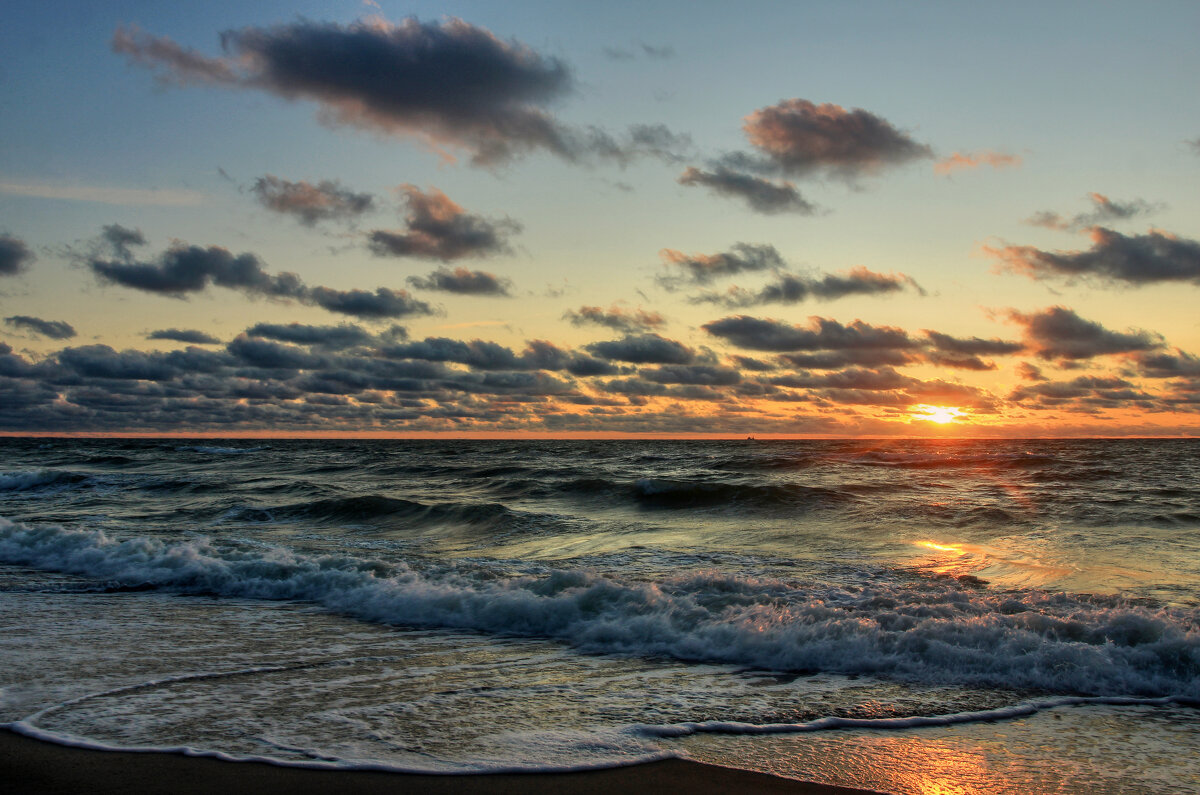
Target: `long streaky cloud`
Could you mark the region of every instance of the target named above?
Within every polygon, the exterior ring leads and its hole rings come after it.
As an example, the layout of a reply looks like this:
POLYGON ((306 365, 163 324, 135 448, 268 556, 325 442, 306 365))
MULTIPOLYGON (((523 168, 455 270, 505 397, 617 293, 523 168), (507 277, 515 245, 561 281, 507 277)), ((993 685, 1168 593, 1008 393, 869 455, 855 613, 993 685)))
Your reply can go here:
POLYGON ((352 192, 342 187, 337 181, 323 180, 315 184, 305 181, 291 181, 268 174, 257 179, 250 190, 264 207, 278 213, 292 216, 305 226, 311 227, 322 221, 337 221, 352 220, 373 208, 374 200, 372 194, 352 192))
POLYGON ((1089 231, 1093 246, 1085 251, 1048 251, 1029 246, 984 247, 984 251, 1000 261, 1003 267, 1036 279, 1055 279, 1094 278, 1102 282, 1130 284, 1136 286, 1169 282, 1189 282, 1200 285, 1200 242, 1155 230, 1142 235, 1124 235, 1108 228, 1096 226, 1089 231))
POLYGON ((621 163, 643 155, 678 159, 673 147, 684 142, 683 136, 654 132, 655 125, 636 125, 619 137, 594 127, 577 128, 561 123, 549 110, 550 105, 574 92, 575 82, 568 64, 514 40, 502 40, 490 31, 455 18, 429 23, 410 17, 396 24, 376 17, 345 25, 304 20, 267 27, 245 27, 220 34, 224 56, 212 57, 132 26, 115 31, 111 48, 134 64, 154 69, 163 83, 171 85, 212 85, 265 91, 288 100, 316 102, 320 121, 395 136, 415 136, 450 160, 450 150, 466 151, 475 165, 494 166, 533 151, 547 151, 571 161, 589 158, 614 159, 621 163))
POLYGON ((366 318, 390 318, 433 314, 433 308, 404 291, 381 287, 372 292, 363 290, 338 290, 327 287, 306 285, 297 274, 286 272, 275 274, 267 272, 258 258, 250 253, 235 255, 226 249, 216 246, 205 247, 176 243, 151 262, 137 261, 132 249, 146 244, 140 231, 111 224, 104 229, 103 236, 110 250, 110 258, 97 256, 86 259, 86 264, 102 281, 146 292, 177 298, 204 291, 211 285, 239 291, 248 296, 291 300, 324 308, 329 311, 366 318))
POLYGON ((934 172, 940 175, 948 175, 956 171, 977 169, 981 166, 986 165, 996 170, 1019 167, 1023 159, 1017 155, 989 150, 984 150, 975 152, 956 152, 934 163, 934 172))
POLYGON ((794 304, 809 300, 833 300, 853 295, 878 295, 898 292, 910 288, 923 294, 923 290, 908 276, 901 274, 880 274, 858 265, 842 274, 825 274, 818 277, 784 273, 777 276, 776 280, 755 291, 734 287, 724 292, 709 291, 699 293, 689 299, 691 303, 709 303, 732 309, 772 304, 794 304))

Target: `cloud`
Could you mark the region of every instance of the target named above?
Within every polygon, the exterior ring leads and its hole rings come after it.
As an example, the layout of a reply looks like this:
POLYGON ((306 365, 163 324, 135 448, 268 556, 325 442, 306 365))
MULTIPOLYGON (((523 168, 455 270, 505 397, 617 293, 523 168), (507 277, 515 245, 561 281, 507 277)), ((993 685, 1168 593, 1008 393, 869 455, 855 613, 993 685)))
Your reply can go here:
POLYGON ((1151 231, 1146 234, 1127 236, 1098 225, 1089 231, 1093 246, 1087 251, 1046 251, 1030 246, 1008 246, 1001 249, 985 247, 985 252, 1001 261, 1005 267, 1035 279, 1093 277, 1104 282, 1140 285, 1167 282, 1189 282, 1200 285, 1200 242, 1159 231, 1151 231))
POLYGON ((982 150, 976 152, 962 153, 956 151, 951 155, 937 161, 934 165, 934 172, 940 175, 947 175, 959 170, 973 170, 983 165, 987 165, 997 170, 1005 168, 1015 168, 1021 166, 1022 158, 1017 155, 989 150, 982 150))
POLYGON ((1152 405, 1155 396, 1136 389, 1132 382, 1116 377, 1080 376, 1068 381, 1053 381, 1045 380, 1032 384, 1021 386, 1011 392, 1007 399, 1015 403, 1031 402, 1040 407, 1050 408, 1074 404, 1086 409, 1121 407, 1130 403, 1152 405))
POLYGON ((540 148, 568 156, 567 134, 544 107, 572 91, 573 81, 568 65, 516 41, 503 41, 489 31, 454 18, 427 24, 410 17, 397 24, 377 18, 346 25, 304 20, 266 28, 250 27, 223 32, 221 39, 228 58, 210 58, 134 28, 120 28, 113 37, 112 48, 133 61, 159 70, 159 75, 178 84, 196 83, 260 89, 287 98, 316 101, 324 118, 332 122, 388 133, 420 136, 436 147, 451 146, 468 150, 477 164, 502 162, 519 153, 540 148))
POLYGON ((832 319, 812 317, 807 328, 781 321, 740 315, 728 317, 705 324, 702 328, 709 333, 744 349, 781 352, 831 350, 903 350, 916 348, 919 344, 902 329, 884 326, 876 327, 859 320, 843 325, 832 319))
POLYGON ((440 268, 423 277, 409 277, 407 282, 415 288, 469 295, 511 296, 511 281, 483 271, 473 271, 460 267, 452 271, 446 268, 440 268))
POLYGON ((582 306, 577 310, 569 310, 562 316, 576 326, 595 325, 629 333, 661 327, 666 322, 662 315, 656 312, 651 312, 638 308, 634 310, 627 310, 615 305, 606 310, 598 306, 582 306))
POLYGON ((676 53, 674 47, 666 44, 654 45, 643 42, 637 42, 635 47, 627 47, 607 46, 601 49, 606 58, 613 61, 631 61, 638 57, 639 52, 646 57, 652 60, 666 60, 674 57, 676 53))
POLYGON ((213 345, 221 343, 219 339, 203 331, 171 328, 152 331, 145 336, 150 340, 165 340, 202 345, 213 345))
POLYGON ((1081 360, 1103 355, 1157 350, 1163 346, 1161 338, 1141 330, 1124 333, 1112 331, 1095 322, 1084 319, 1066 307, 1057 306, 1029 314, 1011 310, 1007 314, 1010 321, 1024 327, 1027 347, 1044 360, 1081 360))
POLYGON ((965 338, 959 338, 932 330, 924 329, 924 333, 936 350, 951 353, 993 355, 1010 355, 1025 351, 1025 343, 1004 340, 996 338, 988 339, 982 339, 977 337, 965 338))
POLYGON ((69 339, 76 336, 76 331, 69 323, 62 321, 50 321, 35 317, 23 315, 5 317, 5 323, 11 327, 29 332, 55 340, 69 339))
POLYGON ((196 206, 206 203, 207 197, 199 191, 180 189, 142 189, 105 186, 65 185, 42 183, 18 183, 0 180, 0 192, 19 196, 131 206, 196 206))
POLYGON ((279 213, 293 216, 304 225, 311 227, 321 221, 340 220, 351 220, 370 210, 374 201, 370 193, 357 193, 344 189, 337 181, 323 180, 315 185, 306 181, 293 182, 268 174, 257 179, 250 190, 264 207, 279 213))
POLYGON ((177 298, 203 291, 212 285, 238 291, 249 296, 293 300, 343 314, 374 318, 383 318, 433 314, 433 308, 403 291, 380 287, 373 292, 358 290, 341 291, 322 286, 312 287, 305 285, 298 275, 288 272, 269 274, 255 255, 248 253, 234 255, 226 249, 215 246, 204 248, 178 242, 150 262, 137 262, 132 249, 145 245, 145 237, 138 231, 115 225, 104 227, 102 237, 113 259, 96 256, 86 258, 87 265, 102 281, 156 294, 177 298))
POLYGON ((1072 219, 1066 219, 1055 211, 1039 211, 1024 222, 1028 224, 1063 231, 1077 231, 1101 224, 1133 218, 1160 210, 1162 205, 1149 203, 1141 199, 1136 199, 1126 202, 1117 202, 1100 193, 1091 193, 1087 196, 1093 205, 1092 211, 1075 215, 1072 219))
POLYGON ((719 365, 681 364, 679 365, 666 365, 651 369, 642 369, 638 374, 641 379, 661 384, 699 385, 708 386, 727 386, 741 383, 741 373, 736 369, 719 365))
POLYGON ((356 289, 341 291, 326 287, 307 287, 300 300, 304 303, 311 303, 332 312, 372 319, 382 319, 435 314, 434 309, 428 304, 415 298, 406 291, 380 287, 373 291, 356 289))
POLYGON ((399 188, 407 205, 406 228, 401 231, 376 230, 369 234, 369 244, 372 252, 379 256, 412 257, 448 261, 468 257, 476 257, 508 252, 507 235, 521 231, 521 225, 510 219, 490 220, 468 213, 435 187, 424 193, 414 185, 406 184, 399 188))
POLYGON ((280 324, 258 323, 245 331, 247 337, 257 337, 332 350, 337 350, 367 345, 376 341, 376 337, 358 326, 349 324, 319 326, 296 323, 280 324))
POLYGON ((621 142, 596 127, 576 128, 560 123, 548 108, 575 91, 575 82, 568 64, 514 40, 502 40, 489 31, 456 18, 424 23, 412 16, 396 24, 375 16, 346 25, 305 20, 268 27, 246 27, 221 33, 224 57, 210 57, 132 26, 117 29, 110 46, 133 63, 153 69, 164 84, 181 86, 194 84, 263 91, 291 101, 304 100, 316 103, 321 122, 400 137, 416 137, 450 160, 449 150, 464 151, 475 165, 490 167, 534 151, 547 151, 570 161, 593 157, 626 159, 639 154, 635 129, 621 142))
POLYGON ((774 182, 768 179, 741 172, 722 166, 718 166, 712 171, 705 171, 689 166, 678 179, 679 184, 687 186, 703 186, 720 195, 744 199, 752 210, 765 214, 793 213, 803 215, 813 215, 818 208, 803 198, 793 183, 786 181, 774 182))
POLYGON ((764 244, 739 243, 733 245, 730 251, 710 255, 702 254, 687 255, 672 249, 662 249, 659 254, 669 272, 658 277, 659 284, 670 290, 677 289, 685 284, 709 284, 716 279, 741 273, 786 269, 786 264, 775 247, 764 244))
POLYGON ((817 277, 786 273, 778 275, 775 281, 754 292, 736 287, 722 293, 710 291, 701 293, 689 299, 693 303, 710 303, 733 309, 774 303, 783 304, 794 304, 810 299, 833 300, 851 295, 876 295, 897 292, 909 287, 923 293, 920 287, 908 276, 901 274, 880 274, 859 266, 839 275, 827 274, 817 277))
POLYGON ((1030 363, 1022 361, 1017 364, 1015 368, 1018 376, 1023 380, 1036 381, 1044 381, 1048 380, 1037 366, 1030 363))
POLYGON ((652 334, 631 335, 619 340, 599 342, 585 346, 588 351, 604 359, 628 362, 636 364, 689 364, 694 360, 695 354, 691 349, 676 341, 652 334))
POLYGON ((0 236, 0 276, 9 276, 18 274, 36 259, 35 255, 21 239, 6 234, 0 236))
POLYGON ((1137 366, 1141 376, 1152 378, 1200 378, 1200 357, 1176 349, 1174 354, 1162 352, 1133 354, 1131 358, 1137 366))
POLYGON ((796 176, 823 174, 848 179, 874 175, 889 167, 901 165, 913 160, 932 157, 932 150, 926 145, 918 143, 884 119, 863 109, 848 110, 833 103, 816 104, 796 97, 752 112, 744 121, 743 129, 751 143, 785 174, 796 176))

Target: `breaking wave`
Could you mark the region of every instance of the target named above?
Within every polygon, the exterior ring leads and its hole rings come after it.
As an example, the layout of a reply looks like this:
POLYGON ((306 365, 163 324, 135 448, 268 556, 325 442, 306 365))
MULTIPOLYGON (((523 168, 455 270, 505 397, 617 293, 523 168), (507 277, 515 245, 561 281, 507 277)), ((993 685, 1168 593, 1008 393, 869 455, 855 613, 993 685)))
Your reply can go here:
POLYGON ((768 670, 868 674, 920 683, 999 687, 1086 696, 1200 699, 1200 608, 1151 608, 1114 599, 1029 590, 998 592, 964 586, 953 580, 908 581, 864 580, 860 586, 800 586, 784 580, 704 573, 651 582, 619 579, 576 570, 550 570, 542 576, 504 576, 485 564, 424 572, 404 563, 365 558, 305 555, 278 548, 232 549, 208 541, 166 542, 140 536, 120 541, 102 532, 28 526, 0 519, 0 561, 102 580, 112 586, 315 603, 346 616, 393 625, 469 629, 503 635, 559 639, 587 652, 669 657, 680 660, 735 664, 768 670))

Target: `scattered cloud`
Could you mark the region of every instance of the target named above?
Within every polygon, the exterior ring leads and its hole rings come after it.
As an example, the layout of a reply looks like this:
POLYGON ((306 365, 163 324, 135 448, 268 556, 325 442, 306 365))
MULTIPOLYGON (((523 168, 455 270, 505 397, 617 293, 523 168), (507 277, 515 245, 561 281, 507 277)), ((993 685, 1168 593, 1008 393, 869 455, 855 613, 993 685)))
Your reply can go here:
POLYGON ((712 254, 685 254, 675 249, 662 249, 659 253, 667 272, 658 277, 659 284, 671 291, 688 284, 699 285, 708 284, 719 278, 750 272, 758 272, 766 270, 785 270, 787 265, 774 245, 739 243, 733 245, 729 251, 712 254))
POLYGON ((440 268, 423 277, 409 277, 407 282, 415 288, 469 295, 511 296, 512 281, 484 271, 474 271, 460 267, 453 270, 440 268))
POLYGON ((24 270, 35 260, 36 256, 23 240, 10 235, 0 235, 0 276, 10 276, 18 274, 24 270))
POLYGON ((705 171, 689 166, 678 179, 679 184, 687 186, 703 186, 720 195, 744 199, 752 210, 765 214, 793 213, 801 215, 814 215, 818 208, 803 198, 793 183, 783 180, 777 182, 750 174, 739 172, 723 166, 718 166, 712 171, 705 171))
POLYGON ((1104 355, 1153 351, 1164 346, 1161 338, 1146 331, 1134 330, 1127 333, 1112 331, 1095 322, 1082 318, 1072 310, 1060 305, 1037 312, 1023 313, 1010 309, 1006 315, 1011 322, 1023 327, 1027 347, 1043 360, 1082 360, 1104 355))
POLYGON ((86 265, 103 281, 146 292, 177 298, 204 291, 211 285, 239 291, 248 296, 295 300, 301 303, 319 306, 333 312, 369 318, 388 318, 433 314, 433 308, 403 291, 380 287, 373 292, 358 290, 342 291, 327 287, 306 285, 297 274, 288 272, 272 274, 265 270, 261 261, 252 253, 235 254, 215 245, 205 248, 178 242, 151 261, 137 261, 132 249, 146 244, 141 231, 115 225, 104 227, 102 237, 108 248, 107 257, 102 254, 85 258, 86 265))
POLYGON ((1200 242, 1155 230, 1142 235, 1127 236, 1107 228, 1096 226, 1089 231, 1093 247, 1084 251, 1048 251, 1029 246, 984 247, 984 251, 1000 261, 1005 268, 1038 279, 1093 277, 1102 282, 1142 285, 1167 282, 1191 282, 1200 285, 1200 242))
POLYGON ((323 180, 316 184, 305 181, 293 182, 268 174, 257 179, 250 190, 263 206, 275 212, 295 217, 303 225, 311 227, 322 221, 339 221, 352 220, 373 208, 374 199, 370 193, 357 193, 344 189, 337 181, 323 180))
POLYGON ((167 340, 199 345, 215 345, 221 342, 217 337, 199 330, 169 328, 153 331, 147 334, 146 338, 150 340, 167 340))
POLYGON ((490 220, 467 212, 438 189, 431 187, 427 193, 414 185, 406 184, 398 188, 407 205, 406 228, 400 231, 375 230, 369 234, 369 244, 372 252, 379 256, 411 257, 447 261, 469 257, 478 257, 510 252, 507 236, 521 231, 521 225, 510 219, 490 220))
POLYGON ((76 337, 76 331, 70 324, 64 321, 52 321, 25 315, 13 315, 5 318, 5 323, 13 328, 31 333, 51 339, 60 340, 76 337))
POLYGON ((1068 220, 1055 211, 1039 211, 1025 221, 1025 223, 1046 228, 1065 231, 1077 231, 1101 224, 1124 220, 1152 213, 1161 209, 1162 205, 1152 204, 1141 199, 1136 199, 1126 202, 1117 202, 1100 193, 1091 193, 1087 196, 1094 206, 1090 212, 1078 214, 1068 220))
POLYGON ((873 326, 860 320, 844 325, 831 318, 811 317, 807 326, 795 325, 772 319, 762 319, 744 315, 737 315, 710 322, 702 326, 705 331, 738 347, 751 350, 781 352, 889 349, 902 351, 919 347, 919 343, 908 335, 903 329, 887 326, 873 326))
POLYGON ((569 310, 562 316, 576 326, 595 325, 629 333, 649 330, 663 326, 666 321, 661 314, 644 310, 640 308, 629 310, 615 305, 606 310, 598 306, 582 306, 575 310, 569 310))
POLYGON ((815 104, 808 100, 795 98, 759 109, 746 117, 743 128, 749 142, 785 174, 795 176, 825 175, 849 179, 877 174, 885 169, 919 159, 932 157, 932 149, 917 142, 882 117, 858 108, 849 110, 832 103, 815 104))
POLYGON ((619 340, 599 342, 585 346, 588 351, 604 359, 641 364, 690 364, 695 358, 695 353, 691 349, 679 342, 652 333, 640 335, 631 335, 619 340))
MULTIPOLYGON (((623 161, 639 154, 658 154, 640 149, 636 127, 621 141, 597 127, 574 128, 557 120, 548 107, 574 92, 576 85, 570 68, 562 59, 544 55, 516 40, 502 40, 490 31, 456 18, 424 23, 412 16, 396 24, 377 16, 345 25, 304 20, 267 27, 246 27, 221 33, 224 57, 211 57, 133 26, 118 28, 110 45, 131 63, 153 69, 162 84, 180 86, 195 84, 264 91, 288 100, 304 99, 316 103, 320 120, 329 125, 351 127, 390 136, 415 137, 452 161, 450 150, 464 151, 476 166, 493 167, 534 151, 547 151, 570 161, 613 157, 623 161)), ((641 51, 649 57, 664 57, 667 50, 654 46, 641 51)))
POLYGON ((245 330, 245 336, 263 338, 283 342, 332 350, 338 350, 370 344, 379 341, 376 337, 358 326, 351 324, 327 325, 321 326, 296 323, 282 324, 259 323, 245 330))
POLYGON ((960 170, 974 170, 985 164, 996 170, 1019 167, 1023 159, 1017 155, 989 150, 982 151, 963 153, 957 151, 947 157, 938 160, 934 165, 934 173, 941 175, 947 175, 960 170))
POLYGON ((736 286, 724 292, 707 291, 692 297, 691 303, 711 303, 732 309, 771 304, 795 304, 809 299, 832 300, 852 295, 877 295, 897 292, 909 288, 924 293, 911 277, 901 274, 879 274, 859 265, 841 274, 826 274, 819 276, 809 276, 786 273, 778 274, 776 280, 753 292, 736 286))

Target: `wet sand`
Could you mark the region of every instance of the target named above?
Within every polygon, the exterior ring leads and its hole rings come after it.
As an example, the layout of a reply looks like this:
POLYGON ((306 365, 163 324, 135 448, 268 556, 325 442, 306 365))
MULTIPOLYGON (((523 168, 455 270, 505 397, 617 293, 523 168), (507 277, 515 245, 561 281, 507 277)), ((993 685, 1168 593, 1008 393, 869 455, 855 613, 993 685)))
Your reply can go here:
POLYGON ((637 795, 641 793, 775 793, 795 795, 863 795, 863 790, 807 783, 761 774, 677 760, 579 773, 543 773, 450 776, 358 771, 332 771, 292 768, 257 762, 232 762, 174 754, 104 751, 70 748, 34 739, 0 729, 0 778, 7 792, 37 795, 88 793, 92 795, 146 795, 166 793, 177 795, 233 795, 244 791, 262 795, 304 795, 335 792, 341 795, 402 795, 407 793, 517 795, 576 793, 583 795, 637 795))

